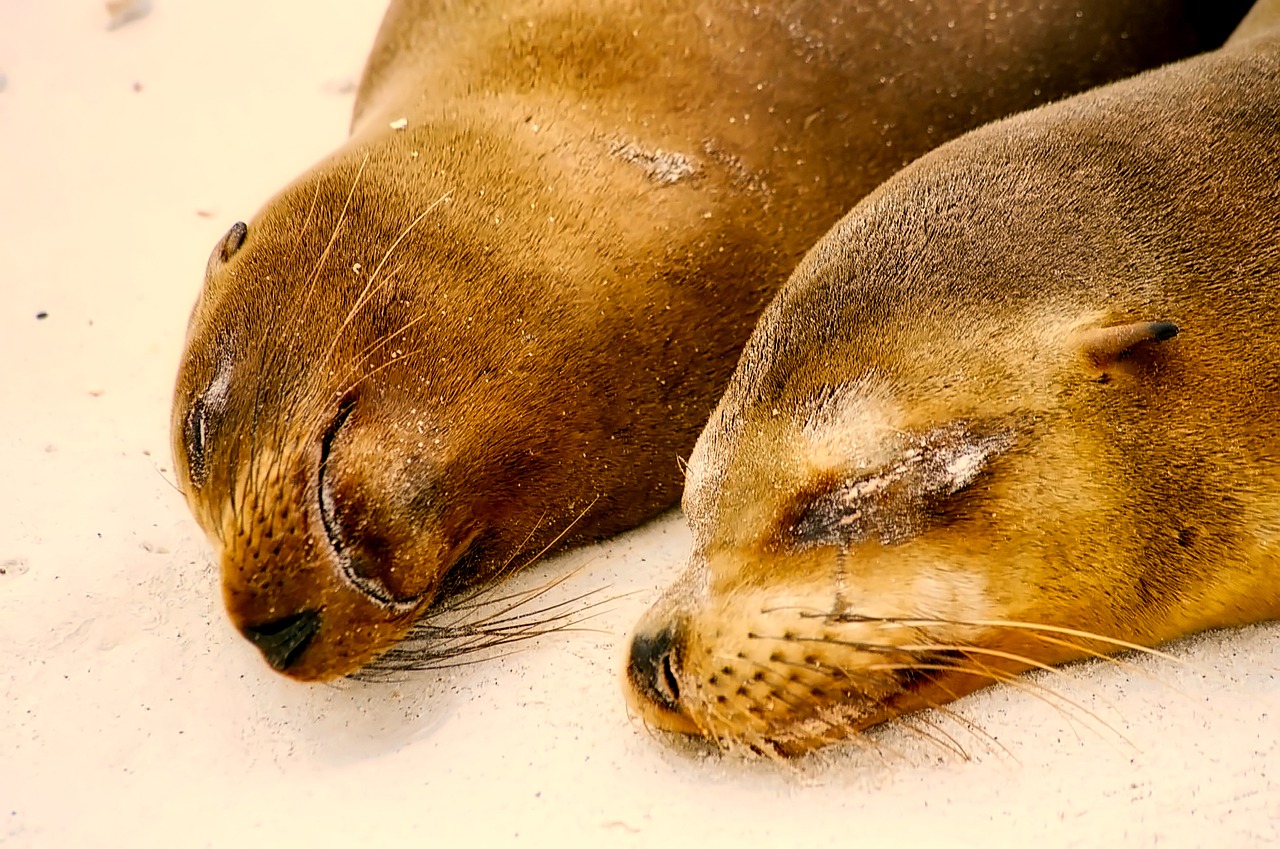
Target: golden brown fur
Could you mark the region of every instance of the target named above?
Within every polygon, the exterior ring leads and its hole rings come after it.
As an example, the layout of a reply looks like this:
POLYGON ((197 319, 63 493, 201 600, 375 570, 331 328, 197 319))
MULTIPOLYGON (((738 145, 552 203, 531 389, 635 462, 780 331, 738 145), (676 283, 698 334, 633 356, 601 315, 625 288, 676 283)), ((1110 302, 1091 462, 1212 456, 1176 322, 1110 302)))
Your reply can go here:
POLYGON ((690 460, 684 505, 695 539, 690 571, 644 618, 632 643, 627 693, 643 717, 656 726, 785 753, 796 753, 1034 668, 1280 615, 1280 343, 1273 331, 1280 288, 1280 30, 1252 30, 1224 49, 980 129, 920 159, 863 201, 814 248, 764 315, 690 460))
POLYGON ((212 257, 179 372, 173 415, 175 453, 192 510, 221 552, 225 599, 233 620, 277 668, 303 680, 349 673, 381 655, 382 669, 417 666, 539 630, 535 617, 499 622, 468 619, 468 588, 554 548, 628 529, 671 504, 679 490, 678 456, 691 446, 759 312, 804 250, 856 199, 914 156, 980 122, 1192 50, 1214 36, 1193 3, 1101 0, 997 2, 995 15, 966 0, 913 3, 564 0, 404 0, 390 8, 361 84, 350 141, 271 200, 247 227, 234 227, 212 257), (410 633, 419 638, 411 650, 386 650, 410 633))

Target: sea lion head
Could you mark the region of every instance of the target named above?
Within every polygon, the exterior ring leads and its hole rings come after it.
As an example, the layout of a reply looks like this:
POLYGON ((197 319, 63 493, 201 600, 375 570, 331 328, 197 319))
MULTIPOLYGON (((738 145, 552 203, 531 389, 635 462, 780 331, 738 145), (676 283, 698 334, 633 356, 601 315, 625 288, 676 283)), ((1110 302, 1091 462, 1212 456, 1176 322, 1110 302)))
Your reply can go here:
MULTIPOLYGON (((580 513, 586 504, 540 506, 541 491, 512 492, 512 479, 560 486, 552 455, 576 447, 550 445, 551 434, 579 413, 543 405, 537 389, 577 377, 571 369, 545 374, 568 357, 542 332, 543 310, 510 292, 544 272, 528 263, 508 263, 500 239, 486 245, 458 221, 493 215, 483 200, 450 198, 450 180, 417 159, 416 142, 407 134, 372 146, 354 144, 297 181, 247 224, 236 223, 214 248, 190 325, 175 392, 171 434, 180 484, 199 522, 220 551, 225 603, 234 623, 276 669, 298 679, 325 679, 357 670, 399 641, 442 603, 508 567, 516 553, 566 528, 555 509, 580 513), (416 164, 423 170, 417 181, 401 176, 416 164)), ((449 630, 437 627, 435 651, 449 654, 449 630)), ((487 641, 479 629, 468 636, 469 647, 487 641)))
MULTIPOLYGON (((1049 226, 1037 210, 1016 226, 1008 218, 1015 199, 1031 196, 1016 168, 984 172, 961 157, 958 165, 933 160, 860 205, 811 252, 761 319, 726 393, 689 458, 683 505, 694 539, 687 573, 645 614, 632 639, 625 677, 628 701, 649 725, 767 752, 795 754, 1036 667, 1114 648, 1103 636, 1091 643, 1082 634, 1116 634, 1112 615, 1131 618, 1135 635, 1162 618, 1149 601, 1176 583, 1187 554, 1176 527, 1152 527, 1160 496, 1148 491, 1141 445, 1147 419, 1181 375, 1177 325, 1143 312, 1150 278, 1126 286, 1109 275, 1143 274, 1141 255, 1115 234, 1070 239, 1070 215, 1049 226)), ((1189 501, 1204 497, 1189 486, 1166 504, 1189 501)))

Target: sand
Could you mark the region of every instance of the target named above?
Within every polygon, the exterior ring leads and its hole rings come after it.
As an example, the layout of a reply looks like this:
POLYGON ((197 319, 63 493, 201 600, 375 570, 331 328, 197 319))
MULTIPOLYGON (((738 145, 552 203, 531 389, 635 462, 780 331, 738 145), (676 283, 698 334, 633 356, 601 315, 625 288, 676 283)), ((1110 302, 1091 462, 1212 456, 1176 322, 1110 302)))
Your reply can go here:
POLYGON ((521 579, 526 588, 573 571, 552 599, 594 590, 607 602, 585 629, 547 637, 507 657, 385 685, 302 686, 273 675, 222 616, 211 553, 174 488, 167 431, 169 396, 187 316, 210 248, 225 229, 342 139, 359 69, 382 11, 380 2, 155 0, 150 14, 110 32, 103 2, 0 1, 0 487, 0 842, 7 846, 860 846, 1251 846, 1280 840, 1280 627, 1270 625, 1202 636, 1171 647, 1175 659, 1129 658, 1124 665, 1086 664, 966 698, 954 711, 876 732, 870 740, 786 766, 671 746, 627 715, 616 679, 626 631, 680 565, 689 538, 678 513, 606 544, 544 564, 521 579))

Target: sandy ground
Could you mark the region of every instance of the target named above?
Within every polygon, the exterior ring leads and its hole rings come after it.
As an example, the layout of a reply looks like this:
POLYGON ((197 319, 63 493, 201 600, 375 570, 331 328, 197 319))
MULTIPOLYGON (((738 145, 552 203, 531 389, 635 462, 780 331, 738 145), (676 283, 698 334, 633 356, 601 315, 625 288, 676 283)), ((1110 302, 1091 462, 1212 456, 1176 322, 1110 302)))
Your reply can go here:
POLYGON ((300 686, 271 674, 221 614, 210 552, 172 484, 167 432, 170 389, 188 311, 214 239, 343 138, 355 80, 382 10, 380 2, 157 0, 153 15, 110 33, 99 0, 0 1, 0 454, 0 843, 16 846, 392 845, 703 846, 1127 845, 1244 846, 1280 841, 1280 629, 1273 625, 1199 637, 1172 647, 1178 661, 1133 658, 1124 666, 1089 664, 977 695, 943 716, 883 729, 865 746, 846 746, 788 767, 672 748, 627 715, 616 683, 624 635, 657 590, 678 571, 688 538, 679 515, 538 568, 524 578, 525 587, 578 568, 556 597, 595 590, 612 599, 585 630, 549 637, 509 657, 389 685, 300 686))

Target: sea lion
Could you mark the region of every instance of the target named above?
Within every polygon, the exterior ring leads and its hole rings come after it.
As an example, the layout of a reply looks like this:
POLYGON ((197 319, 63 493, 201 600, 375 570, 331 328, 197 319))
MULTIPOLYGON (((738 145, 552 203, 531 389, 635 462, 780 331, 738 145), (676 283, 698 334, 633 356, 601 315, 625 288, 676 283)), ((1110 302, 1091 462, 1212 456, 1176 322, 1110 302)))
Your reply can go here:
POLYGON ((413 668, 538 630, 534 616, 495 623, 467 618, 468 590, 549 550, 614 534, 657 514, 679 496, 678 464, 714 405, 757 315, 804 251, 856 199, 924 150, 982 122, 1192 51, 1213 39, 1226 13, 1209 3, 1096 0, 901 3, 582 0, 401 0, 389 8, 360 84, 350 140, 270 201, 248 225, 236 223, 214 250, 190 322, 175 393, 171 428, 180 486, 221 556, 224 598, 232 620, 275 668, 298 679, 332 679, 379 659, 378 669, 413 668), (388 650, 412 632, 412 646, 388 650))
POLYGON ((683 504, 695 540, 689 570, 645 615, 630 644, 625 687, 632 706, 653 726, 770 752, 795 754, 1035 668, 1280 616, 1280 344, 1271 331, 1280 286, 1280 26, 1205 55, 984 127, 921 158, 870 195, 813 248, 764 314, 689 461, 683 504))

